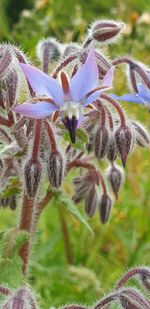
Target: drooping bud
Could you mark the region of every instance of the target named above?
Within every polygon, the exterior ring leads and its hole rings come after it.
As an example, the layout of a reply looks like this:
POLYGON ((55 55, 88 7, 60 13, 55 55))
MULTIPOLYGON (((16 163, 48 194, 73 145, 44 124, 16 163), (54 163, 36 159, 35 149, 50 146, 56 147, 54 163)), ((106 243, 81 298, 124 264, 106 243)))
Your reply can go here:
POLYGON ((23 128, 19 128, 19 129, 17 132, 16 129, 13 133, 14 136, 16 140, 18 145, 20 148, 24 148, 27 142, 27 137, 26 139, 25 133, 23 128))
POLYGON ((118 36, 123 30, 125 26, 126 25, 122 22, 118 22, 110 20, 106 20, 102 21, 101 20, 99 21, 95 21, 91 26, 89 32, 89 36, 91 36, 97 41, 100 43, 110 43, 115 41, 118 37, 118 36))
POLYGON ((132 144, 132 136, 131 129, 127 126, 120 126, 115 133, 115 139, 118 152, 119 155, 122 161, 123 166, 125 167, 127 158, 130 152, 132 144))
POLYGON ((112 201, 108 195, 104 193, 105 194, 102 194, 99 204, 99 211, 100 219, 101 223, 105 224, 108 221, 112 206, 112 201))
POLYGON ((134 288, 122 288, 124 289, 120 289, 119 298, 121 304, 123 308, 128 309, 149 309, 150 307, 150 303, 145 297, 145 296, 136 289, 134 288))
POLYGON ((141 282, 144 287, 149 291, 150 291, 150 268, 146 267, 145 268, 141 268, 141 270, 139 276, 141 282))
POLYGON ((96 158, 101 159, 103 159, 107 151, 107 150, 109 139, 108 131, 103 125, 100 129, 99 127, 95 135, 95 154, 96 158))
POLYGON ((8 77, 6 81, 7 91, 7 107, 9 108, 13 106, 16 102, 18 91, 18 76, 16 71, 14 70, 11 72, 10 72, 8 77))
POLYGON ((116 199, 118 198, 118 193, 120 189, 120 187, 122 183, 123 177, 123 173, 121 169, 119 168, 121 167, 117 167, 113 165, 109 171, 108 176, 108 178, 110 182, 112 189, 115 195, 116 199))
POLYGON ((46 69, 46 74, 47 72, 48 64, 52 61, 57 61, 59 58, 61 54, 60 45, 54 38, 47 38, 45 39, 40 41, 37 46, 37 55, 40 60, 43 64, 43 69, 45 73, 45 67, 46 69))
POLYGON ((80 48, 80 46, 76 43, 71 43, 67 45, 64 50, 63 55, 64 58, 70 56, 70 55, 75 53, 78 52, 79 52, 80 48))
POLYGON ((60 152, 56 150, 56 151, 51 152, 49 158, 48 157, 46 164, 47 162, 47 170, 49 181, 52 187, 56 188, 57 190, 61 185, 62 181, 64 172, 64 161, 62 156, 60 152))
POLYGON ((117 158, 117 149, 115 140, 112 136, 109 140, 109 142, 107 152, 107 157, 110 162, 114 162, 117 158))
POLYGON ((148 132, 146 132, 145 128, 144 128, 138 123, 132 122, 133 125, 136 131, 136 142, 139 146, 144 147, 149 147, 150 145, 150 134, 149 136, 148 132))
POLYGON ((31 292, 28 288, 24 287, 19 289, 10 297, 7 297, 9 298, 3 303, 1 308, 4 309, 37 309, 37 305, 31 292))
POLYGON ((89 217, 93 217, 94 213, 95 214, 97 202, 97 194, 95 189, 95 185, 92 185, 89 189, 86 196, 85 201, 85 211, 89 217))
POLYGON ((1 80, 5 79, 10 72, 11 66, 13 59, 11 49, 10 50, 9 45, 5 45, 5 44, 0 46, 0 78, 1 80))
POLYGON ((30 159, 25 165, 24 170, 25 186, 26 186, 27 193, 30 198, 34 198, 38 190, 41 178, 42 170, 42 166, 39 160, 38 159, 34 160, 30 159))

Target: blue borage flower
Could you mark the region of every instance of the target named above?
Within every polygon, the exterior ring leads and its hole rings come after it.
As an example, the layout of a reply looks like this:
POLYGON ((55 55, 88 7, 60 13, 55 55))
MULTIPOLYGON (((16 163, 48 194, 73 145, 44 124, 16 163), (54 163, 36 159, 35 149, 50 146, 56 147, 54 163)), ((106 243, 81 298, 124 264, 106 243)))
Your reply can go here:
POLYGON ((84 108, 88 107, 88 105, 93 103, 101 94, 103 92, 111 88, 112 86, 113 77, 114 69, 113 65, 107 72, 100 86, 99 85, 99 74, 98 67, 95 60, 94 51, 90 50, 86 61, 79 69, 73 77, 69 81, 65 72, 61 72, 60 76, 61 84, 55 79, 49 76, 41 71, 35 67, 27 64, 20 64, 28 82, 32 88, 36 95, 36 98, 30 101, 17 106, 13 108, 13 111, 21 114, 25 116, 30 118, 41 119, 47 117, 51 115, 57 111, 61 120, 69 132, 72 142, 75 143, 76 130, 80 125, 82 121, 84 112, 84 108))
MULTIPOLYGON (((142 104, 146 106, 150 107, 150 89, 149 89, 142 84, 140 83, 138 83, 137 86, 138 92, 137 94, 133 94, 131 93, 125 94, 121 96, 118 96, 114 94, 111 94, 111 97, 118 100, 125 101, 133 103, 137 103, 142 104)), ((149 78, 150 80, 150 74, 148 74, 149 78)))

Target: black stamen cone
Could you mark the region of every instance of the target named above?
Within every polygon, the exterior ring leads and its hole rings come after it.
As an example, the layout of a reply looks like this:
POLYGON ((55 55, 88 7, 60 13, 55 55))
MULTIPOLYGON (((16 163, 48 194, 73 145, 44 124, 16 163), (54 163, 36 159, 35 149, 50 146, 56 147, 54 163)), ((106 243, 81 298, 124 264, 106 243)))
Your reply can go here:
POLYGON ((78 121, 75 116, 74 117, 73 115, 71 119, 67 117, 66 116, 63 120, 63 122, 69 133, 70 137, 72 143, 75 143, 76 141, 76 132, 78 121))

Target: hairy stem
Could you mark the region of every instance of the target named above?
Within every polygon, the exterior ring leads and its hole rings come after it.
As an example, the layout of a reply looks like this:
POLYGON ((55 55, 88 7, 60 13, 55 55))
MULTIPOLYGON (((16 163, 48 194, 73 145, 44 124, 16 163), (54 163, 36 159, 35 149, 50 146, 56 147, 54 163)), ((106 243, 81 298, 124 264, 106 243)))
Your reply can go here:
POLYGON ((71 247, 69 235, 68 230, 67 224, 63 211, 61 207, 59 207, 59 211, 60 217, 61 227, 64 241, 64 245, 65 249, 66 257, 68 264, 73 264, 73 257, 71 247))

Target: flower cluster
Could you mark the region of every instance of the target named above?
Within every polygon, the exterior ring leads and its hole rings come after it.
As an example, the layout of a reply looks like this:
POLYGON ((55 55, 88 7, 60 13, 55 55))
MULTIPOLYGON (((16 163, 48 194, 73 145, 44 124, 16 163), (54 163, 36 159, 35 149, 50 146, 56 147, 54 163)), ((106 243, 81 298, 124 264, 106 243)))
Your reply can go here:
MULTIPOLYGON (((0 133, 3 146, 1 153, 0 176, 3 183, 11 177, 23 178, 24 191, 30 201, 38 200, 41 186, 47 175, 51 191, 60 190, 63 180, 73 168, 79 168, 86 171, 73 180, 75 191, 72 200, 76 203, 84 201, 85 211, 90 218, 98 208, 101 223, 107 223, 113 203, 113 199, 107 188, 108 181, 117 200, 124 173, 116 161, 119 157, 124 168, 128 157, 133 151, 136 144, 142 147, 150 147, 150 136, 140 123, 128 118, 118 101, 119 99, 143 103, 149 102, 150 87, 149 70, 142 64, 127 57, 117 58, 112 61, 102 54, 101 45, 116 41, 124 28, 123 22, 108 21, 96 21, 91 25, 86 38, 82 45, 72 43, 62 45, 54 39, 47 38, 39 42, 37 49, 37 54, 41 62, 42 70, 30 64, 27 58, 17 47, 4 43, 0 47, 0 74, 1 78, 0 85, 0 104, 1 108, 0 123, 0 133), (118 97, 115 93, 114 84, 115 68, 124 62, 127 66, 129 87, 134 93, 118 97), (102 159, 108 162, 107 182, 100 169, 99 163, 102 159), (53 72, 50 68, 57 64, 53 72)), ((18 181, 18 187, 10 201, 6 200, 12 209, 16 209, 16 197, 22 183, 18 181)), ((2 190, 1 203, 4 208, 4 202, 7 197, 2 190)))

